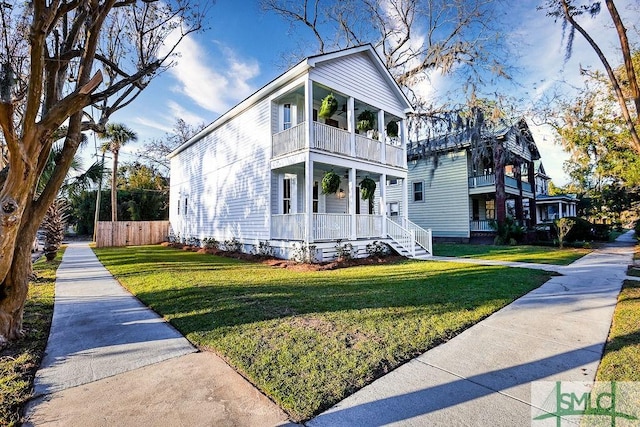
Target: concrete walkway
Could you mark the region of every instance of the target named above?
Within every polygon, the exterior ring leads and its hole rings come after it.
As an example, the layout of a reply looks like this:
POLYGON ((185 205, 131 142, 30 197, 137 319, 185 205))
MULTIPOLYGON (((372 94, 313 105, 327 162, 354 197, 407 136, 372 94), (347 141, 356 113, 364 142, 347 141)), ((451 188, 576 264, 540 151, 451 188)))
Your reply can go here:
POLYGON ((287 417, 281 410, 218 357, 211 353, 198 353, 191 344, 167 323, 120 286, 98 260, 86 243, 71 243, 66 251, 57 273, 55 302, 53 320, 45 356, 35 379, 35 397, 27 409, 27 425, 47 426, 205 426, 276 425, 286 423, 287 417))
MULTIPOLYGON (((593 252, 568 266, 557 268, 564 276, 558 276, 447 342, 427 352, 355 393, 309 422, 307 426, 371 426, 392 425, 415 426, 517 426, 532 425, 532 381, 593 381, 608 334, 612 316, 622 282, 626 277, 626 269, 632 258, 634 240, 631 232, 620 237, 615 243, 593 252)), ((514 267, 525 266, 519 263, 497 263, 514 267)))

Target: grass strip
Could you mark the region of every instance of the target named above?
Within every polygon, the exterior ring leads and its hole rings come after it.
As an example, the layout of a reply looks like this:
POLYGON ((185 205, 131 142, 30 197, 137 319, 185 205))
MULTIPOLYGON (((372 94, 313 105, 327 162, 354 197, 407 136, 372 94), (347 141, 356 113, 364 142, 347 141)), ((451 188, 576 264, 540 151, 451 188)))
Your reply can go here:
POLYGON ((382 375, 430 348, 448 339, 548 280, 550 273, 542 271, 444 262, 406 262, 315 272, 303 272, 271 267, 261 264, 155 246, 95 250, 100 260, 135 296, 167 319, 190 340, 201 348, 215 351, 277 403, 296 421, 305 420, 327 408, 382 375))
POLYGON ((558 265, 567 265, 571 263, 592 251, 591 249, 577 248, 565 248, 563 249, 539 246, 520 245, 518 246, 504 246, 469 244, 441 243, 437 243, 433 245, 434 255, 440 256, 457 257, 474 258, 505 261, 512 262, 521 262, 536 263, 558 265))
POLYGON ((57 269, 61 261, 64 249, 61 249, 53 262, 46 262, 43 256, 34 264, 33 268, 36 278, 30 282, 28 294, 24 309, 23 326, 26 333, 24 337, 11 343, 0 352, 0 426, 16 426, 21 424, 21 414, 23 407, 32 395, 34 377, 43 355, 46 345, 53 315, 55 281, 57 269))
POLYGON ((597 372, 597 381, 640 381, 640 334, 640 322, 638 322, 638 313, 640 313, 640 281, 626 280, 618 297, 618 301, 614 312, 612 324, 602 359, 597 372))

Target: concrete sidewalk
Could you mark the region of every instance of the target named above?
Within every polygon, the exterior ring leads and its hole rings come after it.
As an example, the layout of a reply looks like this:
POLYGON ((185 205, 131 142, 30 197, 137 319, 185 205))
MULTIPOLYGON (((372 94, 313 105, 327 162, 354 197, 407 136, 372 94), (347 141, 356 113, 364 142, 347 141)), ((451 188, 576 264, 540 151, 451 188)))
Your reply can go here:
POLYGON ((392 425, 415 426, 511 426, 532 425, 531 383, 535 381, 593 381, 609 331, 612 316, 627 266, 632 259, 634 240, 631 232, 622 236, 614 243, 593 252, 570 265, 559 269, 564 275, 558 276, 447 342, 427 352, 357 392, 307 423, 308 426, 371 426, 392 425))
POLYGON ((97 259, 86 243, 71 243, 66 251, 57 273, 55 302, 53 320, 45 355, 35 379, 35 398, 27 408, 27 425, 46 426, 133 426, 276 425, 286 423, 286 414, 213 353, 200 353, 170 325, 121 287, 97 259))

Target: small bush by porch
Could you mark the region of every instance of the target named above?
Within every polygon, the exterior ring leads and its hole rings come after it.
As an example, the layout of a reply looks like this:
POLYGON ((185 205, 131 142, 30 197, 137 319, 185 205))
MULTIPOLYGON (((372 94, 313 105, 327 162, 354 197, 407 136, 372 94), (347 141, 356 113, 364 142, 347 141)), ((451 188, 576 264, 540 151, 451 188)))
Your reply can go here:
POLYGON ((162 315, 199 347, 217 352, 288 412, 295 421, 307 419, 418 354, 448 339, 546 281, 551 273, 491 266, 435 262, 404 262, 392 265, 370 266, 319 272, 298 272, 237 260, 154 246, 140 247, 95 250, 102 263, 132 292, 146 304, 162 315))

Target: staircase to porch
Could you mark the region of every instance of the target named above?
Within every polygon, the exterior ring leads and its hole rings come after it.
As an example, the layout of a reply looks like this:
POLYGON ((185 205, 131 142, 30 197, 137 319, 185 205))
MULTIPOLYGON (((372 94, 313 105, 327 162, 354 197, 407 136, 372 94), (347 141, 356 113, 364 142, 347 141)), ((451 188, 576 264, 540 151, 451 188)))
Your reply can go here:
POLYGON ((432 238, 430 229, 425 230, 407 219, 400 217, 394 217, 394 220, 387 216, 387 233, 390 239, 387 243, 396 250, 400 255, 414 259, 428 259, 433 255, 432 250, 432 238))

